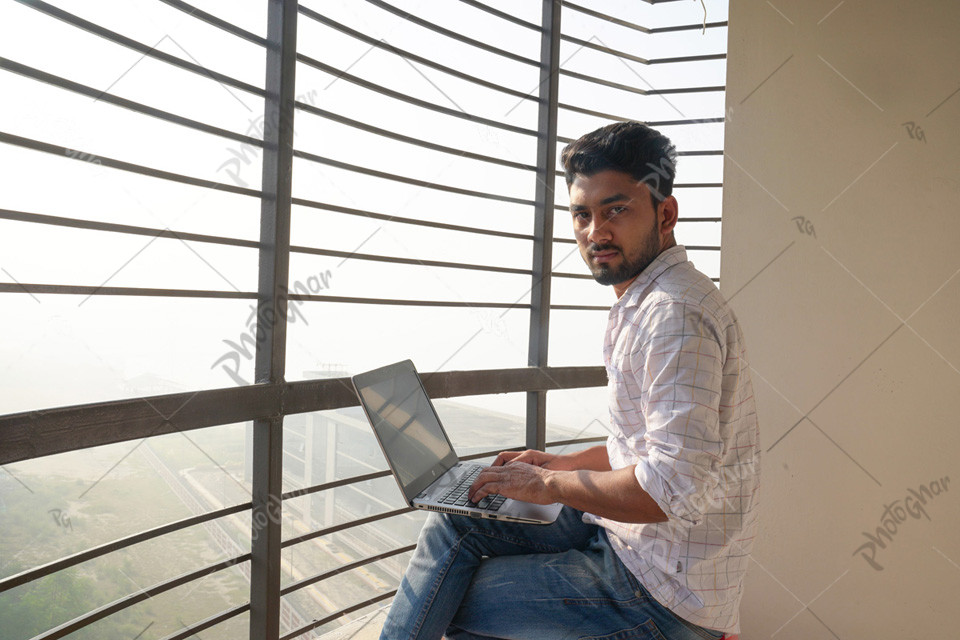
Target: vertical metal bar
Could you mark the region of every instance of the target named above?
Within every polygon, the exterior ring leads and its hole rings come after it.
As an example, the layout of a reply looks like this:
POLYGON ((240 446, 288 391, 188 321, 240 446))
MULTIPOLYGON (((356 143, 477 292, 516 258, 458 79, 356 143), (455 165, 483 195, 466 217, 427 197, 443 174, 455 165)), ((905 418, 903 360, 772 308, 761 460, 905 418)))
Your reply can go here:
MULTIPOLYGON (((257 322, 258 338, 255 365, 255 383, 280 383, 284 382, 289 268, 292 154, 298 1, 294 0, 269 0, 266 59, 264 130, 257 322)), ((253 428, 252 527, 251 534, 250 639, 277 640, 280 634, 280 586, 283 419, 282 403, 274 417, 255 421, 253 428)))
MULTIPOLYGON (((541 60, 540 69, 538 131, 533 260, 528 366, 543 367, 547 365, 554 209, 554 194, 556 159, 560 37, 561 33, 561 0, 544 0, 542 10, 541 60)), ((544 449, 546 440, 546 391, 527 393, 526 444, 527 448, 544 449)))

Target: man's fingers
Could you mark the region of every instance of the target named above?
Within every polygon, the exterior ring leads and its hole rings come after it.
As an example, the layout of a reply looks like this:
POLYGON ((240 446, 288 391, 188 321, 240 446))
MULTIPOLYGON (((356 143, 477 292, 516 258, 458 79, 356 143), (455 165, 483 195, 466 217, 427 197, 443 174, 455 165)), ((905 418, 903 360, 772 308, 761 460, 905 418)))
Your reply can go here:
POLYGON ((498 493, 491 486, 497 476, 495 473, 491 473, 493 469, 489 468, 478 475, 468 492, 469 499, 474 502, 477 502, 490 493, 498 493))
POLYGON ((501 466, 511 461, 522 453, 517 451, 505 451, 499 453, 492 466, 501 466))

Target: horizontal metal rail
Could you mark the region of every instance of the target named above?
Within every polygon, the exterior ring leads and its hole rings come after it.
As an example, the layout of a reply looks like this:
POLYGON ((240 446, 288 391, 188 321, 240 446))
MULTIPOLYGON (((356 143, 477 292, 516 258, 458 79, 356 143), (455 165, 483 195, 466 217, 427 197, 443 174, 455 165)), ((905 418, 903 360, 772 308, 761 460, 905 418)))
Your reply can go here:
MULTIPOLYGON (((720 222, 721 218, 709 217, 693 217, 689 218, 681 218, 678 222, 720 222)), ((560 204, 555 205, 555 210, 565 212, 569 211, 569 205, 560 204)), ((673 188, 697 188, 697 185, 691 185, 675 184, 673 188)), ((716 185, 716 189, 722 187, 722 185, 716 185)))
POLYGON ((565 278, 572 279, 577 279, 594 280, 593 276, 589 274, 582 274, 562 272, 552 272, 551 277, 565 278))
POLYGON ((295 537, 284 540, 281 544, 282 549, 334 533, 368 524, 382 520, 391 518, 415 511, 415 509, 409 506, 377 514, 324 528, 295 537))
POLYGON ((260 244, 256 241, 171 230, 167 228, 163 229, 96 221, 33 213, 0 208, 0 219, 88 230, 163 238, 249 248, 258 248, 260 244))
POLYGON ((332 481, 310 487, 293 490, 282 494, 282 500, 287 500, 340 487, 367 481, 390 476, 392 472, 388 470, 384 470, 332 481))
POLYGON ((221 299, 257 299, 257 292, 203 290, 128 287, 120 287, 27 283, 6 283, 0 282, 0 293, 15 293, 65 295, 108 296, 132 296, 165 297, 221 299))
POLYGON ((331 250, 316 248, 291 246, 291 252, 363 260, 377 262, 421 266, 475 270, 493 273, 502 273, 524 275, 531 275, 533 270, 527 269, 504 267, 466 263, 439 261, 415 258, 404 258, 400 257, 331 250))
POLYGON ((101 26, 81 18, 41 0, 15 0, 22 4, 63 22, 114 43, 128 48, 155 59, 208 78, 214 81, 264 98, 266 94, 264 89, 208 69, 200 65, 187 61, 144 44, 101 26))
POLYGON ((30 640, 56 640, 126 608, 165 592, 211 574, 250 560, 251 555, 247 553, 208 566, 198 570, 192 571, 135 592, 66 622, 35 637, 30 640))
MULTIPOLYGON (((688 222, 693 223, 711 223, 715 222, 717 223, 721 222, 721 218, 707 217, 681 217, 678 223, 684 223, 688 222)), ((577 241, 567 238, 556 238, 555 236, 554 241, 560 243, 569 243, 573 244, 577 241)), ((567 206, 558 206, 558 209, 564 211, 568 211, 567 206)))
MULTIPOLYGON (((536 67, 540 67, 540 62, 532 58, 528 58, 461 34, 421 18, 381 0, 366 0, 370 3, 401 18, 433 32, 474 47, 514 61, 536 67)), ((561 35, 561 39, 585 47, 590 48, 619 57, 629 59, 644 64, 655 64, 665 62, 684 62, 726 58, 726 54, 711 54, 707 56, 694 56, 682 58, 656 59, 646 59, 569 36, 561 35)), ((491 14, 522 26, 529 26, 539 32, 540 28, 519 19, 505 18, 503 13, 479 3, 468 3, 491 14)), ((565 69, 559 69, 560 74, 565 74, 565 69)))
MULTIPOLYGON (((725 122, 725 117, 714 117, 710 118, 692 118, 671 120, 655 121, 639 121, 651 127, 662 127, 691 125, 714 124, 721 124, 725 122)), ((576 139, 557 135, 557 143, 568 143, 572 142, 576 139)), ((631 119, 624 117, 618 116, 613 119, 620 121, 626 121, 631 119)))
POLYGON ((363 79, 298 52, 298 61, 318 70, 379 94, 429 110, 448 115, 498 129, 535 137, 538 133, 534 130, 507 124, 499 121, 474 115, 458 109, 447 107, 416 98, 363 79))
POLYGON ((576 444, 584 444, 598 442, 602 442, 607 440, 606 436, 594 436, 592 437, 576 438, 572 439, 555 441, 546 443, 546 448, 549 448, 563 446, 568 446, 576 444))
POLYGON ((412 23, 438 34, 499 56, 537 68, 541 67, 539 60, 527 57, 505 50, 445 28, 410 13, 381 0, 367 0, 367 2, 412 23))
POLYGON ((247 502, 196 516, 186 518, 159 526, 97 546, 19 573, 0 580, 0 593, 57 572, 121 549, 203 523, 250 509, 251 503, 247 502))
MULTIPOLYGON (((580 310, 604 310, 609 311, 609 307, 599 306, 562 305, 551 305, 551 309, 580 310)), ((561 278, 582 279, 588 279, 593 280, 592 275, 570 273, 566 272, 552 272, 551 277, 561 278)), ((719 283, 719 277, 711 277, 710 279, 715 283, 719 283)))
MULTIPOLYGON (((603 53, 608 54, 621 59, 628 60, 641 64, 646 65, 669 63, 675 63, 694 62, 726 59, 726 54, 710 54, 653 59, 649 59, 638 56, 589 41, 569 36, 561 36, 561 39, 584 48, 588 48, 603 53)), ((561 69, 559 73, 564 74, 565 70, 561 69)))
MULTIPOLYGON (((196 391, 36 410, 0 416, 0 465, 76 450, 217 425, 232 424, 277 416, 358 406, 358 401, 349 378, 334 378, 196 391)), ((422 373, 427 394, 433 398, 440 398, 603 386, 607 384, 605 368, 598 367, 547 367, 422 373)))
POLYGON ((300 628, 280 638, 280 640, 292 640, 316 628, 324 625, 337 619, 361 609, 393 597, 396 593, 397 589, 394 589, 359 603, 338 611, 328 616, 318 620, 315 620, 300 628))
MULTIPOLYGON (((593 84, 597 84, 640 95, 646 96, 667 94, 690 93, 718 91, 717 87, 709 86, 677 87, 662 89, 643 89, 639 87, 616 82, 569 70, 562 70, 561 75, 593 84)), ((560 102, 558 106, 566 110, 579 111, 581 108, 560 102)))
MULTIPOLYGON (((342 79, 379 94, 429 110, 466 120, 489 127, 535 137, 536 131, 471 114, 454 108, 447 107, 409 96, 355 76, 303 54, 298 54, 298 61, 334 76, 338 79, 342 79)), ((716 118, 682 119, 644 122, 650 126, 673 126, 724 122, 722 117, 716 118)), ((618 121, 626 121, 632 118, 608 114, 561 103, 559 107, 568 110, 618 121)), ((662 90, 657 93, 665 93, 672 90, 662 90)), ((557 137, 561 141, 572 139, 557 137)), ((722 90, 722 87, 709 90, 722 90)), ((679 88, 678 92, 688 91, 679 88)))
MULTIPOLYGON (((605 120, 618 121, 631 121, 635 118, 590 109, 560 104, 559 108, 600 118, 605 120)), ((680 125, 703 124, 714 121, 722 121, 722 119, 708 118, 704 119, 685 119, 656 122, 644 122, 649 126, 654 127, 676 125, 680 125)), ((725 87, 714 87, 709 90, 723 91, 725 87)), ((659 93, 665 93, 664 91, 659 93)))
POLYGON ((226 32, 263 47, 267 47, 267 40, 240 27, 199 9, 199 8, 189 4, 181 0, 160 0, 161 2, 179 10, 192 17, 203 21, 226 32))
POLYGON ((108 93, 98 89, 54 75, 4 57, 0 57, 0 68, 27 78, 82 95, 138 113, 156 118, 160 120, 202 132, 254 146, 262 146, 262 141, 252 137, 214 126, 108 93))
POLYGON ((292 204, 307 207, 392 222, 456 231, 494 236, 527 240, 533 240, 533 235, 458 225, 447 223, 409 218, 357 209, 300 198, 292 198, 292 204))
POLYGON ((250 602, 245 604, 236 606, 209 617, 182 630, 173 634, 166 636, 161 640, 185 640, 195 636, 199 638, 199 633, 220 623, 249 611, 250 609, 250 602))
MULTIPOLYGON (((721 247, 714 245, 683 245, 687 250, 696 251, 720 251, 721 247)), ((564 238, 560 238, 554 237, 553 242, 560 244, 577 244, 576 239, 564 238)), ((692 220, 680 219, 680 222, 689 222, 692 220)))
MULTIPOLYGON (((257 292, 202 290, 97 286, 26 283, 0 283, 0 293, 105 296, 168 297, 213 299, 257 299, 257 292)), ((400 299, 318 295, 293 293, 286 296, 287 300, 358 304, 368 304, 423 307, 524 309, 529 308, 530 304, 513 302, 464 301, 400 299)))
POLYGON ((367 168, 302 151, 294 150, 293 153, 295 157, 304 159, 336 168, 359 174, 444 192, 516 204, 533 206, 534 201, 526 199, 479 191, 452 186, 367 168))
MULTIPOLYGON (((98 231, 111 232, 216 244, 249 248, 260 248, 257 241, 164 229, 55 216, 0 208, 0 219, 98 231)), ((331 204, 299 199, 293 199, 297 205, 403 224, 407 224, 453 231, 524 240, 533 240, 529 235, 476 228, 437 222, 407 218, 349 208, 331 204)), ((314 251, 309 248, 291 247, 291 251, 308 253, 314 251)))
POLYGON ((416 543, 395 549, 349 563, 332 570, 309 577, 281 588, 280 592, 281 596, 285 596, 296 591, 336 576, 359 567, 365 566, 374 562, 414 550, 416 547, 416 543))
POLYGON ((502 166, 524 170, 535 170, 534 166, 450 147, 418 139, 354 120, 338 114, 305 103, 297 102, 296 106, 304 112, 383 137, 395 140, 415 146, 456 156, 485 162, 502 166))
MULTIPOLYGON (((609 22, 648 34, 659 33, 668 31, 691 30, 698 30, 705 27, 702 23, 668 27, 650 28, 624 20, 563 0, 561 1, 562 6, 609 22)), ((513 23, 536 31, 540 31, 539 25, 521 19, 474 0, 459 0, 463 3, 481 10, 513 23)), ((711 28, 727 26, 727 22, 711 22, 706 24, 706 28, 711 28)))
MULTIPOLYGON (((466 73, 390 44, 383 39, 379 40, 355 30, 305 7, 301 6, 300 12, 322 24, 378 49, 390 52, 410 62, 416 62, 462 80, 524 100, 537 101, 537 96, 530 92, 524 92, 491 82, 466 73)), ((660 93, 711 91, 711 88, 692 87, 675 89, 655 90, 646 90, 635 86, 618 83, 594 76, 561 69, 561 75, 642 95, 654 95, 660 93)), ((716 55, 711 56, 700 56, 695 59, 717 59, 716 55)), ((561 103, 562 107, 573 110, 575 107, 561 103)), ((583 46, 596 47, 593 43, 583 43, 583 46)), ((679 59, 663 59, 669 61, 686 61, 679 59)), ((563 36, 563 39, 572 41, 577 40, 563 36)), ((625 53, 623 57, 635 58, 625 53)), ((644 64, 651 64, 648 60, 644 64)), ((720 54, 720 58, 726 57, 720 54)))
POLYGON ((301 5, 299 9, 300 13, 324 25, 371 46, 375 48, 390 52, 410 62, 416 62, 468 82, 526 100, 536 101, 537 97, 532 94, 494 83, 460 71, 430 59, 392 45, 383 39, 377 39, 350 28, 319 13, 301 5))
POLYGON ((0 142, 24 148, 47 153, 79 162, 91 162, 95 160, 102 166, 175 182, 259 198, 263 195, 260 191, 234 185, 201 179, 131 163, 88 152, 84 150, 78 150, 31 139, 0 131, 0 142))

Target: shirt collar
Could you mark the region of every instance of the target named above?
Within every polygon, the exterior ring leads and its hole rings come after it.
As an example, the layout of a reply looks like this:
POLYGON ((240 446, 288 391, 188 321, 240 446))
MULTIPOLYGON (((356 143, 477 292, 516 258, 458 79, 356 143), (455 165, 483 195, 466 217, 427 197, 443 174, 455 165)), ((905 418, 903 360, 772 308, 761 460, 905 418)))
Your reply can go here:
POLYGON ((679 244, 661 252, 636 278, 613 306, 626 308, 639 305, 648 286, 652 283, 669 268, 677 264, 687 261, 685 247, 679 244))

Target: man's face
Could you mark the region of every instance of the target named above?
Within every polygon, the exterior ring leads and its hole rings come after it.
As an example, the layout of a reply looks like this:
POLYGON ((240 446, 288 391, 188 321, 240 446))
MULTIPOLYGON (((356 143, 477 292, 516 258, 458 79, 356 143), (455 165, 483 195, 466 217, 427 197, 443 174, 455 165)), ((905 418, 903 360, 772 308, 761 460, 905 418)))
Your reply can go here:
POLYGON ((612 285, 619 297, 639 273, 643 271, 664 248, 659 217, 651 202, 647 185, 638 182, 628 174, 613 170, 606 170, 590 176, 577 175, 569 187, 570 205, 575 235, 581 255, 599 284, 612 285))

